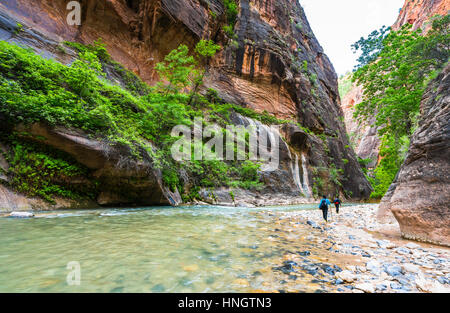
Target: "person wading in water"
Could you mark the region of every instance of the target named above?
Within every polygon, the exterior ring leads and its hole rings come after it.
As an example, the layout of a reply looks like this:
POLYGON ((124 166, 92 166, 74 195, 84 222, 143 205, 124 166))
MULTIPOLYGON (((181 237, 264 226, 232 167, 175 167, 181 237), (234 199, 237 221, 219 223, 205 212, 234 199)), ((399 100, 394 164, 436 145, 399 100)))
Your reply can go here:
POLYGON ((321 209, 323 213, 323 217, 326 222, 328 222, 328 206, 331 205, 330 201, 329 201, 325 195, 324 195, 319 205, 319 209, 321 209))
POLYGON ((336 213, 339 214, 339 210, 341 203, 341 201, 338 196, 336 196, 334 201, 333 202, 335 205, 336 209, 336 213))

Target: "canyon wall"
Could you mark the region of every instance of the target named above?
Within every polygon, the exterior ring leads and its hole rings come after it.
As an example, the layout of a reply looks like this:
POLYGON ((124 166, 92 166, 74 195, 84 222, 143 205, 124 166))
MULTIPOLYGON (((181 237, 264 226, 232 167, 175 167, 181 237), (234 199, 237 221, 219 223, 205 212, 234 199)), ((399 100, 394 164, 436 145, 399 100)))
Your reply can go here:
MULTIPOLYGON (((378 214, 379 220, 384 220, 393 214, 400 226, 402 234, 405 238, 449 246, 450 244, 449 221, 450 211, 447 204, 449 199, 448 192, 450 185, 449 155, 450 141, 450 123, 449 91, 450 83, 450 67, 447 65, 440 75, 428 86, 421 103, 419 128, 413 135, 406 159, 393 183, 382 200, 378 214)), ((449 15, 450 1, 446 0, 436 1, 406 1, 393 28, 395 30, 407 23, 413 25, 413 29, 421 28, 425 31, 429 30, 431 26, 428 22, 430 18, 436 15, 449 15)))
POLYGON ((429 85, 421 103, 421 118, 418 129, 413 135, 406 159, 399 172, 396 179, 383 199, 380 205, 379 216, 383 217, 388 211, 392 212, 399 223, 402 234, 406 238, 450 246, 450 211, 449 204, 450 198, 449 194, 450 186, 450 65, 448 65, 436 79, 429 85))
POLYGON ((397 30, 407 23, 412 25, 414 30, 422 28, 426 31, 430 29, 431 25, 428 23, 430 18, 436 15, 440 15, 443 16, 449 14, 450 6, 450 0, 406 0, 400 12, 398 19, 392 27, 395 30, 397 30))
MULTIPOLYGON (((212 39, 221 45, 222 49, 210 63, 203 89, 214 88, 222 100, 293 121, 282 130, 274 132, 282 143, 284 160, 277 171, 262 174, 266 187, 264 192, 292 196, 311 197, 313 188, 318 193, 340 193, 342 197, 360 199, 369 197, 371 188, 360 168, 356 156, 347 139, 338 92, 337 77, 332 65, 313 33, 302 8, 297 1, 253 0, 238 0, 239 11, 232 34, 224 32, 224 26, 230 24, 223 1, 179 0, 80 0, 82 11, 80 26, 69 26, 66 21, 67 12, 65 0, 8 0, 0 2, 0 39, 25 45, 47 58, 52 58, 69 65, 76 56, 76 52, 63 45, 64 40, 89 44, 101 38, 114 60, 122 64, 151 85, 158 80, 154 67, 166 54, 181 44, 193 48, 200 39, 212 39), (333 181, 329 170, 330 166, 343 171, 339 182, 333 181), (17 31, 17 24, 22 24, 21 32, 17 31)), ((177 202, 158 183, 154 183, 156 194, 163 195, 161 204, 177 202)), ((120 203, 136 203, 132 201, 112 201, 97 201, 109 205, 120 203)))
MULTIPOLYGON (((368 123, 359 123, 354 117, 355 106, 363 101, 363 88, 353 83, 350 89, 345 95, 342 95, 342 107, 344 114, 346 129, 358 157, 362 159, 372 159, 367 165, 368 168, 375 168, 379 161, 379 150, 381 142, 378 136, 378 129, 375 125, 376 120, 374 116, 368 123)), ((349 79, 348 77, 343 79, 349 79)))

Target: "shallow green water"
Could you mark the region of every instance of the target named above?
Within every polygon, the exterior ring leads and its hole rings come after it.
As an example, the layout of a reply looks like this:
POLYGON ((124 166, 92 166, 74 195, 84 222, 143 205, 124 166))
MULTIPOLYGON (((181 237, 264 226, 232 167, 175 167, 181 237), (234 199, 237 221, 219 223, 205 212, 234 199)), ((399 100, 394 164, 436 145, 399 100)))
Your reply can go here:
MULTIPOLYGON (((32 219, 0 218, 0 292, 244 292, 256 290, 276 290, 274 274, 266 269, 278 264, 286 249, 284 241, 274 234, 274 217, 280 212, 317 208, 310 205, 249 209, 245 208, 203 207, 159 208, 49 212, 32 219), (70 271, 67 267, 68 262, 79 262, 81 269, 81 285, 69 287, 66 278, 70 271)), ((299 245, 292 248, 303 248, 309 245, 299 239, 312 231, 306 226, 302 226, 289 237, 299 245)))

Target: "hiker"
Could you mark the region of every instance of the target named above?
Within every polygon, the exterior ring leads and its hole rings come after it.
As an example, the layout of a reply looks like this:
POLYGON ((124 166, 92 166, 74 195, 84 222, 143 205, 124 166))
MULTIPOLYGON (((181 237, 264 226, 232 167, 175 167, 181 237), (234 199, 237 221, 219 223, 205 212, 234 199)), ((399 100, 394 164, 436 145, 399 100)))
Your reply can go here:
POLYGON ((335 206, 336 209, 336 213, 339 214, 339 210, 341 203, 341 201, 338 196, 336 196, 334 201, 333 202, 335 206))
POLYGON ((323 218, 324 218, 326 222, 328 222, 327 218, 328 214, 328 206, 331 205, 330 201, 329 201, 325 195, 324 195, 319 205, 319 209, 321 209, 323 213, 323 218))

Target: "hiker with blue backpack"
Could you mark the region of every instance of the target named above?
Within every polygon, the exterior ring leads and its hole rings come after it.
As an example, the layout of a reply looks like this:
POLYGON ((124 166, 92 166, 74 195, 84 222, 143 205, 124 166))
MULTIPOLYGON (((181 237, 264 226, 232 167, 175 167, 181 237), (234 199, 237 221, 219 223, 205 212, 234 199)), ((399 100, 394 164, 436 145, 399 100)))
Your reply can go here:
POLYGON ((319 205, 319 209, 321 209, 323 213, 323 217, 326 222, 328 222, 327 218, 328 216, 328 206, 332 205, 331 204, 330 202, 325 195, 324 195, 319 205))

